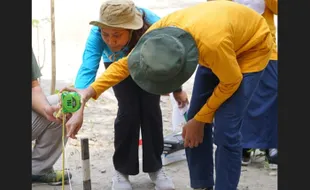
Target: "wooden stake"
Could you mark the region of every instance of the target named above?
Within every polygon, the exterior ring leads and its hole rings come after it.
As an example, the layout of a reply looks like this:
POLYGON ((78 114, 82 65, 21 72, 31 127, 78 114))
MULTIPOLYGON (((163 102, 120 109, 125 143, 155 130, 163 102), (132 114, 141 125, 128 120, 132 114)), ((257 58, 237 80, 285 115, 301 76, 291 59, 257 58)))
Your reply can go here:
POLYGON ((54 5, 54 0, 51 0, 51 58, 52 62, 51 67, 52 73, 51 86, 51 90, 50 94, 54 94, 55 92, 56 74, 56 51, 55 34, 55 22, 54 5))
POLYGON ((89 143, 88 138, 81 138, 81 156, 82 160, 83 176, 83 190, 91 190, 91 186, 90 171, 90 167, 89 150, 89 143))

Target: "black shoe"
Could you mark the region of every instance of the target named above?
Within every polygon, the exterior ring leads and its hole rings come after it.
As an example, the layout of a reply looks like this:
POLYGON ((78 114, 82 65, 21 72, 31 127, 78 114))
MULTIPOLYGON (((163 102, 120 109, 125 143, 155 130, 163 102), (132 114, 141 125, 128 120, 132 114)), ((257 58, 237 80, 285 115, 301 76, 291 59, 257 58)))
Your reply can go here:
POLYGON ((277 149, 268 149, 270 150, 266 150, 265 163, 265 167, 268 169, 276 170, 277 168, 278 163, 277 160, 278 154, 277 149))
POLYGON ((266 152, 266 158, 268 159, 269 163, 276 164, 278 164, 277 160, 278 154, 278 153, 277 149, 269 149, 267 154, 266 152))
MULTIPOLYGON (((52 171, 50 172, 49 172, 44 175, 32 175, 32 183, 42 183, 50 185, 62 185, 62 171, 52 171)), ((68 184, 69 180, 69 177, 71 180, 72 176, 72 175, 66 171, 65 172, 64 179, 64 183, 67 184, 68 184)))
POLYGON ((242 154, 242 166, 248 166, 251 162, 251 155, 252 149, 243 149, 242 154))

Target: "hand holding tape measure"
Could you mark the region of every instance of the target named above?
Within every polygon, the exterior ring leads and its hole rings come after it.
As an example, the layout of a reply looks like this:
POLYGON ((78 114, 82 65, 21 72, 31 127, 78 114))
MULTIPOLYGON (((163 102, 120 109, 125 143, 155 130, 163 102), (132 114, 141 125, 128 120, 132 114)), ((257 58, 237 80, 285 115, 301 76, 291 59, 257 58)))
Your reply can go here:
POLYGON ((81 97, 77 92, 73 92, 63 91, 61 94, 61 99, 62 111, 64 114, 69 113, 73 113, 79 110, 81 106, 81 97))
MULTIPOLYGON (((66 131, 65 133, 66 123, 66 114, 71 114, 77 111, 81 108, 81 97, 77 92, 61 91, 60 98, 61 104, 61 108, 58 112, 56 116, 57 118, 61 114, 63 122, 62 131, 62 190, 64 190, 65 180, 64 182, 65 174, 65 137, 66 131)), ((70 121, 71 117, 69 120, 70 121)))
POLYGON ((87 91, 70 87, 66 87, 60 91, 61 95, 60 97, 61 101, 62 114, 72 115, 65 125, 67 130, 66 136, 71 138, 76 139, 76 135, 82 126, 83 122, 83 111, 85 104, 87 101, 87 91))

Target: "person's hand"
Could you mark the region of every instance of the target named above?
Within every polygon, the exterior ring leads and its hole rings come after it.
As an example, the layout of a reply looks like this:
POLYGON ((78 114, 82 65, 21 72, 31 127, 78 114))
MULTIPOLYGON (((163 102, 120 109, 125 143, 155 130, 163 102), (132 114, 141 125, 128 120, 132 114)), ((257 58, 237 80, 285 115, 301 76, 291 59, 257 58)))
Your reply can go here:
POLYGON ((185 107, 189 102, 188 99, 187 94, 186 92, 182 90, 183 91, 177 92, 173 92, 173 95, 175 99, 178 104, 178 107, 181 108, 185 107))
POLYGON ((66 122, 66 126, 67 136, 68 137, 75 139, 76 139, 76 135, 82 126, 83 122, 83 112, 76 112, 74 113, 73 113, 70 119, 66 122))
MULTIPOLYGON (((44 115, 47 120, 54 122, 61 123, 64 117, 63 118, 63 114, 58 114, 59 113, 61 106, 60 104, 56 105, 51 105, 53 106, 48 105, 44 107, 44 115), (58 117, 57 114, 59 115, 58 117)), ((66 119, 66 121, 70 119, 72 115, 71 113, 67 113, 66 115, 65 113, 66 119)))
POLYGON ((96 92, 90 87, 82 90, 71 87, 66 87, 62 89, 61 88, 60 92, 66 91, 73 92, 77 92, 81 97, 81 108, 77 111, 73 113, 70 119, 66 122, 67 136, 68 137, 75 139, 76 139, 76 135, 82 126, 83 122, 83 113, 85 105, 88 100, 95 95, 96 92))
POLYGON ((60 107, 59 105, 54 106, 46 105, 44 108, 44 115, 47 120, 54 122, 58 122, 58 123, 62 121, 60 119, 55 117, 54 114, 55 113, 57 113, 59 111, 60 107))
POLYGON ((81 104, 83 104, 87 102, 90 98, 92 96, 90 96, 87 88, 85 89, 77 89, 73 87, 66 87, 60 90, 60 94, 61 93, 64 91, 73 92, 77 92, 81 97, 81 104))
POLYGON ((188 147, 192 148, 196 147, 201 143, 203 142, 204 132, 204 125, 205 123, 198 121, 194 119, 191 119, 184 125, 182 133, 182 136, 184 140, 184 147, 188 147))

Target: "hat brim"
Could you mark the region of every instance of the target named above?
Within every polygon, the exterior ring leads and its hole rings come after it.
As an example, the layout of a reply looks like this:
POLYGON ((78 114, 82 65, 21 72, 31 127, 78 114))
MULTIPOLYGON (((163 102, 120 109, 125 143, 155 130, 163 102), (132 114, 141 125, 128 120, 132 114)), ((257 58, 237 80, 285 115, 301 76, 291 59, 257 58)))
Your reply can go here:
POLYGON ((126 23, 117 24, 113 24, 107 23, 103 21, 98 20, 96 21, 92 21, 88 24, 97 26, 101 28, 121 28, 126 29, 137 30, 143 27, 143 21, 141 13, 137 10, 136 11, 136 12, 134 20, 126 23))
MULTIPOLYGON (((131 76, 138 86, 139 86, 144 90, 150 93, 155 94, 160 94, 158 95, 170 93, 176 90, 184 84, 192 75, 195 71, 197 67, 199 59, 199 55, 197 47, 195 41, 191 35, 187 32, 179 28, 175 27, 165 27, 163 28, 155 29, 143 35, 138 42, 135 47, 130 54, 128 58, 128 66, 131 76), (134 74, 137 70, 136 66, 139 65, 140 59, 140 51, 143 44, 149 37, 155 36, 159 34, 164 34, 162 33, 170 35, 180 40, 184 47, 186 52, 185 59, 185 63, 182 69, 174 78, 170 78, 169 81, 153 81, 145 79, 145 75, 138 74, 134 74)), ((156 60, 154 60, 154 64, 156 64, 156 60)))

